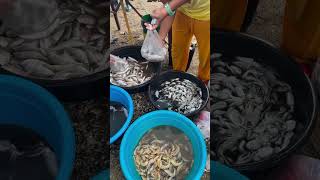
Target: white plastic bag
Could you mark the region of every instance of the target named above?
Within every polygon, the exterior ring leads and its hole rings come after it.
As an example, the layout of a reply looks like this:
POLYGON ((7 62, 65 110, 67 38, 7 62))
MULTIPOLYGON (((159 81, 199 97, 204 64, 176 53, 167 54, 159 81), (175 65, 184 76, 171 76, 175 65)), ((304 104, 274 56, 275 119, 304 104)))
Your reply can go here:
POLYGON ((115 56, 111 54, 110 55, 110 66, 111 70, 113 73, 122 72, 129 66, 128 61, 127 62, 126 58, 121 58, 117 56, 115 56))
POLYGON ((142 57, 149 61, 153 62, 157 62, 164 61, 166 58, 167 50, 164 46, 161 40, 157 31, 156 30, 150 31, 152 30, 148 30, 143 45, 141 49, 141 53, 142 57))
POLYGON ((203 135, 205 139, 210 139, 210 112, 206 111, 201 111, 199 116, 197 120, 196 119, 196 124, 198 128, 199 128, 203 135))

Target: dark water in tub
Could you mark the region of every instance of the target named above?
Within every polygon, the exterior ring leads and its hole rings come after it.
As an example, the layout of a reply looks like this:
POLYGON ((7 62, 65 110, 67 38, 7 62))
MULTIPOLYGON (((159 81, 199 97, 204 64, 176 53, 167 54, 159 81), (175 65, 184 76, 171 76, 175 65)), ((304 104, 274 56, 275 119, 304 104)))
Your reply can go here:
POLYGON ((110 137, 114 136, 122 127, 126 121, 126 120, 128 116, 128 110, 120 103, 111 101, 110 104, 110 137))
POLYGON ((0 125, 0 180, 54 180, 57 174, 58 170, 58 163, 55 154, 50 146, 37 134, 33 131, 19 126, 11 125, 0 125))

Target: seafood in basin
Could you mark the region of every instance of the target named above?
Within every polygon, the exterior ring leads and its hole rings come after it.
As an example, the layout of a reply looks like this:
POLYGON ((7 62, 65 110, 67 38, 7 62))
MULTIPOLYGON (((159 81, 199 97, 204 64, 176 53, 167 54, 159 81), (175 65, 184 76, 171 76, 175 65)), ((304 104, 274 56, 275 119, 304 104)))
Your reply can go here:
POLYGON ((140 62, 135 59, 131 57, 123 58, 118 57, 111 54, 110 57, 111 72, 110 73, 110 82, 115 85, 123 87, 128 87, 137 86, 145 83, 150 80, 155 75, 153 66, 149 62, 145 61, 146 62, 140 62))
POLYGON ((193 153, 191 144, 188 138, 178 129, 173 127, 167 126, 159 126, 148 131, 142 138, 139 143, 134 152, 134 159, 137 170, 141 176, 143 180, 152 179, 159 180, 184 179, 187 175, 193 164, 193 153))
POLYGON ((200 109, 204 102, 202 98, 202 92, 200 87, 199 87, 194 83, 187 79, 175 78, 161 83, 159 90, 155 90, 156 103, 161 104, 165 104, 169 107, 166 109, 178 112, 183 114, 187 114, 195 111, 199 109, 200 109))
POLYGON ((108 45, 106 30, 108 27, 108 19, 106 15, 108 4, 103 1, 95 5, 93 2, 84 0, 69 0, 63 1, 57 0, 59 11, 52 14, 54 21, 44 30, 40 32, 29 34, 19 34, 0 24, 0 67, 14 73, 24 76, 43 79, 51 79, 55 80, 77 78, 85 76, 106 70, 109 66, 108 62, 109 58, 108 45))
POLYGON ((213 148, 212 154, 214 159, 229 165, 237 165, 255 162, 267 159, 283 150, 287 148, 293 138, 297 122, 294 116, 294 96, 290 85, 280 79, 280 77, 273 69, 250 58, 240 57, 226 57, 220 54, 215 54, 214 57, 213 71, 211 75, 210 90, 211 121, 213 124, 213 148))

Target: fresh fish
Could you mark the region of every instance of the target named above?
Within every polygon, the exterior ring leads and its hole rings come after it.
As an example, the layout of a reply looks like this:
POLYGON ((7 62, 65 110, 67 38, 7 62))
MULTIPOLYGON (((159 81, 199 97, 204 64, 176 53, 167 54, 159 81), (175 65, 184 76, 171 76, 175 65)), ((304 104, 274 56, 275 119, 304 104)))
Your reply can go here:
POLYGON ((175 78, 164 82, 160 84, 160 88, 155 92, 155 95, 157 99, 156 101, 159 102, 167 102, 167 109, 175 111, 183 114, 187 114, 195 111, 199 109, 200 109, 204 102, 202 98, 202 94, 201 89, 197 85, 190 81, 186 79, 175 78))
POLYGON ((33 59, 29 59, 22 62, 21 65, 25 70, 28 74, 39 77, 49 77, 54 75, 54 72, 47 68, 44 62, 43 62, 39 60, 33 59))
POLYGON ((57 46, 51 49, 54 51, 62 50, 68 48, 77 48, 81 47, 86 46, 86 43, 82 42, 78 40, 72 40, 72 39, 61 43, 57 46))
POLYGON ((67 72, 71 73, 73 72, 87 74, 89 73, 88 69, 87 69, 81 65, 73 64, 69 64, 65 65, 52 65, 46 66, 53 71, 58 72, 67 72))
POLYGON ((0 66, 1 66, 5 65, 9 63, 11 58, 11 54, 5 50, 1 48, 0 49, 0 66))
POLYGON ((66 41, 72 38, 73 28, 73 27, 72 23, 67 23, 69 24, 65 24, 65 29, 63 34, 61 38, 61 41, 66 41))
POLYGON ((46 29, 40 32, 35 33, 26 35, 19 35, 21 38, 26 39, 41 39, 47 37, 57 29, 57 28, 60 24, 60 19, 58 18, 56 18, 54 22, 46 29))
POLYGON ((52 46, 52 42, 50 38, 49 37, 47 38, 42 39, 38 42, 40 43, 40 48, 45 49, 47 49, 51 47, 52 46))
POLYGON ((18 46, 24 43, 25 40, 23 39, 17 39, 13 41, 9 44, 9 48, 13 48, 18 46))
POLYGON ((91 64, 97 65, 98 64, 102 61, 103 57, 102 53, 100 53, 91 48, 86 48, 86 51, 89 62, 91 64))
POLYGON ((4 48, 8 46, 9 44, 9 42, 7 38, 3 37, 0 36, 0 47, 4 47, 4 48))
MULTIPOLYGON (((130 57, 124 59, 124 62, 126 62, 126 65, 122 64, 117 64, 117 66, 121 66, 126 68, 121 68, 121 70, 120 71, 116 71, 115 72, 113 68, 111 68, 110 80, 111 83, 125 87, 127 87, 136 86, 144 83, 150 80, 154 75, 154 73, 149 73, 146 68, 147 64, 145 63, 140 63, 136 60, 130 57)), ((117 59, 120 58, 113 55, 111 55, 113 59, 117 59)), ((117 63, 117 60, 113 61, 117 63)), ((106 65, 108 65, 107 62, 106 65)), ((102 58, 105 59, 107 58, 102 58)))
MULTIPOLYGON (((103 71, 108 69, 110 64, 109 59, 105 53, 108 48, 106 36, 106 30, 109 19, 105 17, 105 12, 108 3, 94 4, 89 0, 67 0, 63 1, 58 1, 59 10, 52 13, 50 19, 54 22, 41 32, 29 34, 17 34, 4 26, 0 26, 0 46, 5 52, 0 51, 0 62, 3 68, 14 73, 25 76, 32 75, 33 77, 38 75, 38 78, 51 79, 63 79, 81 77, 90 74, 103 71), (47 65, 58 65, 57 67, 49 69, 47 65), (72 64, 75 68, 70 68, 72 64), (31 68, 30 72, 26 68, 31 68), (60 66, 65 68, 57 68, 60 66), (55 74, 53 76, 51 72, 55 74)), ((130 77, 128 84, 133 84, 133 81, 141 81, 141 79, 134 77, 130 77)), ((145 77, 143 80, 149 78, 145 77)))
POLYGON ((88 70, 81 66, 71 66, 69 67, 65 66, 64 69, 55 74, 55 78, 60 79, 68 79, 72 78, 81 77, 86 75, 90 72, 88 70))
POLYGON ((280 80, 278 74, 271 68, 263 64, 258 63, 255 59, 246 57, 225 57, 220 54, 211 57, 214 61, 210 85, 210 104, 212 115, 211 121, 213 122, 214 126, 213 154, 213 159, 217 160, 228 165, 238 165, 263 161, 273 156, 277 156, 277 153, 287 148, 290 143, 298 122, 294 117, 294 97, 290 85, 280 80))
POLYGON ((37 59, 45 61, 47 60, 47 56, 46 58, 41 52, 37 51, 20 51, 18 52, 14 52, 13 55, 16 59, 24 60, 27 59, 37 59))
POLYGON ((80 23, 76 22, 74 22, 73 25, 72 38, 75 39, 80 39, 81 35, 81 30, 80 23))
POLYGON ((66 26, 65 24, 64 26, 63 26, 60 28, 54 33, 53 33, 51 37, 54 42, 53 44, 57 43, 60 39, 61 40, 62 37, 64 33, 66 26))
POLYGON ((87 15, 80 15, 77 19, 79 23, 88 25, 92 25, 96 24, 96 20, 93 16, 87 15))
POLYGON ((70 23, 76 20, 79 16, 79 14, 74 12, 69 12, 71 13, 66 13, 66 14, 60 17, 60 22, 59 22, 61 25, 66 23, 70 23))
POLYGON ((60 55, 52 51, 47 51, 49 63, 53 65, 61 65, 72 64, 76 64, 76 60, 75 62, 72 58, 66 58, 66 56, 60 55))
POLYGON ((70 56, 73 56, 76 60, 78 62, 85 64, 89 64, 88 58, 86 52, 81 49, 75 48, 67 48, 66 51, 72 55, 70 56))
POLYGON ((36 41, 25 41, 21 44, 13 47, 11 48, 15 51, 39 51, 40 45, 38 40, 34 40, 36 41))
POLYGON ((99 16, 98 12, 94 9, 88 6, 84 3, 80 3, 79 6, 81 9, 82 10, 86 13, 88 13, 88 14, 96 17, 100 17, 99 16))

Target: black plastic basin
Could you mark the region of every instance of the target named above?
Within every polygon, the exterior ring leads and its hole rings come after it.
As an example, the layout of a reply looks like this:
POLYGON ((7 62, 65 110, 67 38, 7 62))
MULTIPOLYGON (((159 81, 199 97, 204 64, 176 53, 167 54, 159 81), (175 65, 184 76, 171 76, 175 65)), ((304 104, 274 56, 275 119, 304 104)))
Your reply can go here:
MULTIPOLYGON (((291 140, 290 145, 284 150, 263 161, 233 166, 231 167, 245 174, 248 174, 259 171, 264 171, 277 165, 290 155, 299 150, 307 140, 312 130, 313 125, 317 117, 317 102, 313 86, 310 80, 295 61, 267 42, 245 34, 239 33, 215 31, 217 32, 212 32, 212 37, 214 37, 211 43, 212 48, 211 52, 216 53, 220 53, 231 57, 235 56, 239 56, 253 58, 257 61, 262 63, 271 67, 280 75, 280 79, 289 84, 292 88, 295 100, 295 110, 294 114, 295 118, 298 122, 295 130, 295 134, 291 140)), ((211 132, 213 139, 215 136, 215 132, 211 132)), ((210 146, 213 146, 212 142, 210 146)))
POLYGON ((197 114, 206 107, 209 97, 209 93, 208 89, 202 81, 196 77, 188 73, 178 71, 174 71, 170 70, 162 73, 150 84, 148 92, 148 95, 151 102, 155 108, 160 109, 157 105, 156 101, 155 92, 156 91, 160 89, 160 85, 164 82, 169 80, 177 78, 186 79, 194 83, 201 89, 202 93, 202 98, 203 102, 202 106, 198 109, 194 111, 183 115, 190 117, 197 114))

